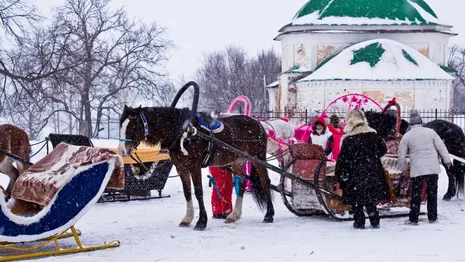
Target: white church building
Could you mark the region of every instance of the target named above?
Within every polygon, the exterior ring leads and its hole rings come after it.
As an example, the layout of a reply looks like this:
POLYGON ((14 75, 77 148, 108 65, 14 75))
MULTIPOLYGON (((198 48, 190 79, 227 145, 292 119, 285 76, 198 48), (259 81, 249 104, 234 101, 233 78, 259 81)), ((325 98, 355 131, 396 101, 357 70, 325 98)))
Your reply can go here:
POLYGON ((336 98, 344 94, 357 93, 365 95, 384 105, 395 96, 403 111, 411 108, 430 109, 436 108, 446 110, 453 107, 453 78, 447 66, 449 37, 457 35, 451 31, 451 26, 442 24, 438 19, 434 11, 422 0, 309 0, 297 13, 290 23, 281 28, 275 40, 280 41, 282 48, 282 72, 278 77, 278 81, 266 86, 269 93, 269 110, 274 111, 285 112, 290 116, 293 112, 311 109, 322 110, 336 98))

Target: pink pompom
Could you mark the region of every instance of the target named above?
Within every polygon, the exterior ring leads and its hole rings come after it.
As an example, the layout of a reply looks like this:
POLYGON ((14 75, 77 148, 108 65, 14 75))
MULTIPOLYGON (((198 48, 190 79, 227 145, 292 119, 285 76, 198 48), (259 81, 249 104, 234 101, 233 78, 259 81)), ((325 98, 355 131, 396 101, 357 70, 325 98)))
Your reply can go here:
POLYGON ((273 130, 269 130, 268 135, 268 136, 273 137, 275 136, 275 131, 273 130))

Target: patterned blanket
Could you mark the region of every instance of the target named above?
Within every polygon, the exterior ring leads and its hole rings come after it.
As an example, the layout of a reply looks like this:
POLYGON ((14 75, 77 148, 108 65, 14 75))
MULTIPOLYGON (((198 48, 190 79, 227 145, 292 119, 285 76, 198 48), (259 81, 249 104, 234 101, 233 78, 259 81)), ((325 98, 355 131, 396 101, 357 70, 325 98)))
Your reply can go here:
POLYGON ((61 143, 55 147, 53 151, 33 165, 23 173, 19 177, 15 183, 11 195, 13 198, 35 203, 45 207, 53 198, 58 190, 69 181, 73 178, 73 176, 82 170, 96 163, 113 159, 116 161, 116 167, 106 188, 120 190, 124 189, 125 179, 123 162, 121 157, 108 149, 69 145, 65 143, 61 143))

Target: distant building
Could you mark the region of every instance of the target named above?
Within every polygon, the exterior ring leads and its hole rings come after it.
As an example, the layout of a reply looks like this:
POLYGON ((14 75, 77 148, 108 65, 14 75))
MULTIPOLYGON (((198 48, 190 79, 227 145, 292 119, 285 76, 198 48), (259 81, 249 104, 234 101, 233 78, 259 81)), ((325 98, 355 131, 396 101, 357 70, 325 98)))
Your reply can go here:
POLYGON ((453 107, 452 70, 447 67, 449 37, 457 35, 451 31, 451 26, 441 24, 433 10, 422 0, 411 1, 405 0, 309 0, 297 13, 290 23, 281 28, 275 40, 280 41, 282 46, 282 72, 278 77, 278 81, 267 86, 270 97, 269 109, 275 111, 286 111, 290 115, 294 111, 303 111, 311 108, 322 110, 335 98, 348 93, 360 93, 368 96, 384 106, 394 96, 403 110, 412 108, 427 109, 437 108, 446 110, 453 107))

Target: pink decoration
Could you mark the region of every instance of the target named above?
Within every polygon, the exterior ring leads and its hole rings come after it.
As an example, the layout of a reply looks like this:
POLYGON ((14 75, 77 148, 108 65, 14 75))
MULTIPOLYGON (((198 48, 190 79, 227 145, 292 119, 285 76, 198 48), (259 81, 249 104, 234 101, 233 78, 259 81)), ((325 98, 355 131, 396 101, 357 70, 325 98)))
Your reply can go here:
POLYGON ((273 137, 275 137, 275 131, 271 129, 270 129, 268 133, 268 136, 273 137))
POLYGON ((392 100, 388 101, 388 105, 394 105, 398 102, 396 102, 396 99, 397 98, 393 97, 392 100))
POLYGON ((236 97, 231 103, 228 109, 228 113, 232 113, 237 105, 237 104, 242 102, 244 105, 244 115, 249 116, 250 116, 251 110, 251 103, 247 96, 238 96, 240 97, 236 97))
POLYGON ((289 122, 289 119, 286 117, 281 117, 280 119, 286 122, 289 122))

